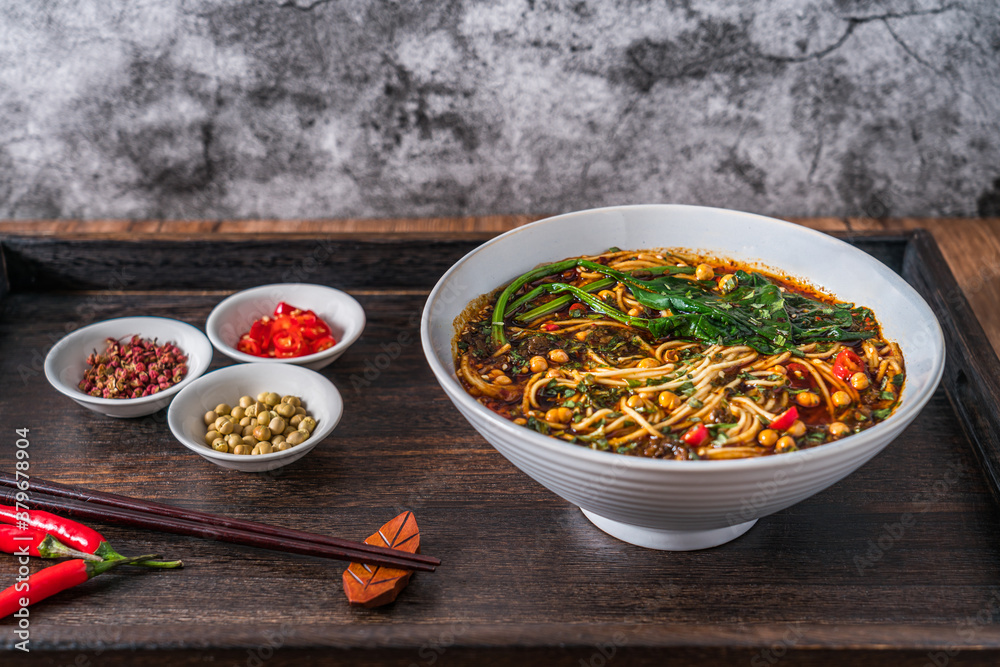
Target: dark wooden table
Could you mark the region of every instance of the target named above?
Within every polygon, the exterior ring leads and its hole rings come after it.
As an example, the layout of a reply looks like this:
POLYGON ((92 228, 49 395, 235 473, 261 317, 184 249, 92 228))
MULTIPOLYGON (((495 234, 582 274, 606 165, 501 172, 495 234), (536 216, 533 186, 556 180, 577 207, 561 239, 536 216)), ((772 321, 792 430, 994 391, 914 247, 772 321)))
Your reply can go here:
MULTIPOLYGON (((901 438, 851 477, 797 505, 760 521, 746 536, 719 548, 689 553, 656 552, 626 545, 595 529, 577 509, 532 482, 493 450, 451 406, 424 362, 418 336, 419 314, 429 288, 447 266, 486 236, 482 232, 391 236, 284 237, 279 254, 274 241, 250 234, 205 236, 193 235, 42 237, 5 244, 10 292, 0 300, 0 469, 13 469, 15 428, 30 428, 31 475, 223 514, 359 539, 403 509, 413 509, 421 526, 423 551, 444 560, 437 573, 418 573, 395 604, 370 611, 348 607, 341 590, 344 564, 150 532, 98 526, 121 551, 183 558, 188 567, 178 572, 117 571, 31 608, 31 654, 19 653, 12 619, 0 622, 0 663, 7 665, 430 665, 780 664, 995 664, 1000 657, 1000 515, 943 390, 901 438), (163 414, 120 422, 84 410, 49 388, 39 362, 61 332, 99 319, 136 314, 172 316, 202 327, 213 304, 235 289, 280 279, 291 271, 351 291, 368 312, 364 337, 325 373, 345 395, 345 418, 331 436, 301 461, 267 475, 226 471, 188 452, 171 437, 163 414), (386 266, 389 249, 403 253, 386 266)), ((17 568, 13 559, 1 559, 0 581, 13 581, 17 568)), ((216 353, 214 368, 231 363, 216 353)))

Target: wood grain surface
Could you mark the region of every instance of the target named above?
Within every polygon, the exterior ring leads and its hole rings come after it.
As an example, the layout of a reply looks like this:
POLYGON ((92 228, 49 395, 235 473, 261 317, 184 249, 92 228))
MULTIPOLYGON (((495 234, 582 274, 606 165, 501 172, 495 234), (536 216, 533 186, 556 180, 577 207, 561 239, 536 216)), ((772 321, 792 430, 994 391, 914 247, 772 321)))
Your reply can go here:
MULTIPOLYGON (((994 664, 1000 652, 1000 518, 976 456, 943 389, 896 442, 850 477, 805 501, 763 520, 745 536, 720 548, 688 553, 655 552, 623 544, 598 530, 575 508, 531 481, 493 450, 454 410, 423 361, 418 334, 419 314, 431 284, 440 276, 421 267, 449 265, 481 239, 483 230, 394 242, 399 257, 372 287, 355 280, 334 257, 343 248, 374 259, 384 238, 366 235, 315 239, 287 237, 280 249, 244 235, 187 243, 157 235, 122 246, 119 228, 102 241, 79 239, 72 253, 64 237, 4 240, 10 289, 0 302, 0 466, 13 470, 15 428, 30 428, 31 474, 47 479, 358 540, 405 509, 413 510, 421 527, 422 550, 444 560, 437 573, 417 573, 393 605, 376 609, 350 608, 340 587, 344 564, 144 531, 97 526, 123 554, 156 553, 186 561, 179 572, 115 571, 31 608, 31 655, 18 654, 13 619, 0 621, 0 659, 3 665, 195 665, 411 665, 818 664, 994 664), (171 438, 164 413, 120 422, 80 408, 48 387, 40 368, 46 352, 65 332, 93 321, 136 314, 169 316, 202 327, 211 308, 232 289, 206 282, 223 247, 231 244, 243 259, 230 277, 264 284, 308 265, 311 281, 347 286, 367 310, 368 325, 362 338, 325 372, 344 395, 345 418, 331 436, 301 461, 265 475, 226 471, 192 454, 171 438), (290 255, 304 260, 322 244, 331 259, 290 265, 280 258, 290 255), (156 267, 145 254, 161 253, 156 267)), ((867 248, 900 269, 899 243, 872 242, 867 248)), ((0 581, 13 581, 17 563, 2 558, 0 581)), ((231 363, 216 353, 212 368, 231 363)))
MULTIPOLYGON (((170 221, 74 220, 0 220, 0 235, 62 236, 69 235, 167 238, 212 235, 231 235, 238 238, 248 235, 275 233, 304 235, 359 233, 370 237, 384 235, 496 234, 539 219, 546 216, 538 214, 442 218, 398 219, 279 220, 170 221)), ((1000 218, 955 219, 939 218, 878 219, 828 217, 824 218, 788 218, 792 222, 824 231, 850 234, 854 232, 868 233, 880 231, 895 232, 923 228, 932 233, 958 282, 996 350, 1000 353, 1000 262, 1000 218)))

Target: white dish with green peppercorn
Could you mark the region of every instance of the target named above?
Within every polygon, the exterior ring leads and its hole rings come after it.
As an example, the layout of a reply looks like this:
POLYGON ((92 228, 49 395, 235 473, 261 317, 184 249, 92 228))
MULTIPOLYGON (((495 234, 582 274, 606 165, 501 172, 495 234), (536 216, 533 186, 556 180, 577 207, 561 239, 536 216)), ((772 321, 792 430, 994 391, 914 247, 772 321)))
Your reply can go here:
MULTIPOLYGON (((55 389, 87 409, 116 418, 134 418, 152 414, 166 407, 180 391, 204 373, 212 362, 213 350, 210 341, 199 329, 187 323, 165 317, 122 317, 99 322, 77 329, 57 342, 46 356, 44 367, 46 378, 55 389), (146 344, 156 341, 152 351, 156 355, 169 344, 176 347, 181 357, 168 369, 165 364, 163 372, 171 375, 169 381, 156 388, 156 392, 133 398, 118 390, 130 387, 132 378, 139 389, 152 388, 154 381, 152 369, 128 362, 124 346, 135 336, 139 336, 146 344), (94 366, 87 361, 90 357, 106 356, 109 338, 122 343, 122 357, 113 363, 129 366, 120 370, 128 377, 114 378, 115 398, 88 394, 81 387, 81 383, 94 366), (179 369, 182 364, 184 368, 178 380, 170 371, 179 369)), ((104 378, 109 383, 113 376, 109 371, 104 378)))
POLYGON ((168 424, 173 434, 184 446, 217 465, 246 472, 263 472, 287 465, 304 456, 331 433, 343 415, 343 403, 340 393, 330 381, 319 373, 300 366, 250 363, 231 366, 208 373, 181 391, 174 400, 168 413, 168 424), (248 447, 238 453, 236 447, 248 447))
POLYGON ((338 358, 362 335, 366 322, 364 310, 355 299, 343 291, 323 285, 300 283, 281 283, 258 286, 238 292, 221 301, 211 312, 206 322, 206 332, 214 347, 228 357, 239 362, 300 365, 313 370, 320 370, 338 358), (290 304, 296 308, 313 312, 329 329, 329 333, 336 341, 334 345, 316 353, 278 358, 251 354, 236 349, 242 338, 260 318, 273 316, 275 309, 279 304, 290 304))

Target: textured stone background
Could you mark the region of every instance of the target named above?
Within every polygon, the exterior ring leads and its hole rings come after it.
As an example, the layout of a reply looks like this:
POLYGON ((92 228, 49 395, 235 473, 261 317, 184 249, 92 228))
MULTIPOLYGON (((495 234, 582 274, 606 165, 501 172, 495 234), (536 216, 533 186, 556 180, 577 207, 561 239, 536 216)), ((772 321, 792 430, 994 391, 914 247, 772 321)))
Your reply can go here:
POLYGON ((230 1, 194 0, 0 0, 0 218, 257 218, 374 217, 559 212, 616 203, 661 202, 701 203, 780 215, 1000 215, 1000 13, 994 0, 688 2, 500 0, 492 3, 346 0, 230 1))

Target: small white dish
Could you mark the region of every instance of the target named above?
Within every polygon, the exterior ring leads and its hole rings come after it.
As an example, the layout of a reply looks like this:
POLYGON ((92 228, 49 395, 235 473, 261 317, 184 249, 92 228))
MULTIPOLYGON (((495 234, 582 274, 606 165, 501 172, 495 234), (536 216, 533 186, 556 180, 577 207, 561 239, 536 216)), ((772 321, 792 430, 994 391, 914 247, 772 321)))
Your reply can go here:
POLYGON ((239 362, 300 365, 313 370, 322 369, 341 356, 360 336, 364 329, 366 321, 364 310, 354 298, 342 291, 326 286, 301 283, 281 283, 255 287, 231 295, 218 304, 211 312, 206 323, 207 334, 215 348, 228 357, 239 362), (304 310, 312 310, 329 325, 337 342, 333 347, 315 354, 292 358, 275 358, 259 357, 241 352, 235 348, 241 336, 249 331, 253 322, 266 315, 272 317, 275 307, 282 301, 304 310))
POLYGON ((300 366, 259 363, 249 363, 230 366, 208 373, 183 389, 173 401, 168 412, 168 424, 173 434, 184 446, 219 466, 246 472, 262 472, 288 465, 304 456, 333 431, 343 414, 343 403, 340 393, 330 381, 319 373, 300 366), (235 406, 242 395, 255 396, 264 391, 299 397, 307 411, 318 423, 309 440, 288 450, 259 455, 241 455, 217 452, 205 443, 206 428, 204 414, 222 402, 235 406))
POLYGON ((47 379, 54 388, 87 409, 115 418, 131 418, 150 415, 167 406, 180 391, 204 373, 212 362, 213 350, 209 339, 194 326, 177 320, 159 317, 123 317, 100 322, 83 327, 69 334, 57 342, 45 357, 44 370, 47 379), (90 396, 77 387, 89 366, 85 360, 93 351, 104 352, 107 338, 121 339, 137 335, 147 339, 155 339, 158 344, 173 343, 188 357, 188 371, 182 381, 164 390, 146 397, 123 399, 109 399, 90 396))

